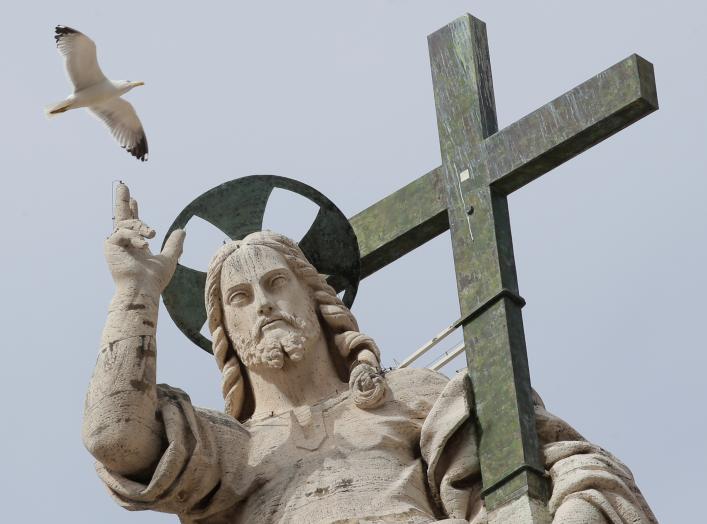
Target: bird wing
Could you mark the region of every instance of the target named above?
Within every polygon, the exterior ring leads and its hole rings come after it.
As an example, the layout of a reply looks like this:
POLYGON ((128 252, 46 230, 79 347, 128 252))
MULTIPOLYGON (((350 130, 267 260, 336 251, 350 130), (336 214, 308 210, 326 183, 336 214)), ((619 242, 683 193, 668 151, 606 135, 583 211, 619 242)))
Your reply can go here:
POLYGON ((95 43, 89 37, 74 29, 64 26, 56 26, 55 31, 55 38, 59 52, 65 57, 65 66, 70 80, 74 85, 76 92, 106 80, 105 76, 98 65, 95 43))
POLYGON ((89 111, 103 121, 110 130, 113 136, 121 146, 132 155, 142 161, 146 161, 148 154, 148 146, 145 134, 141 123, 132 105, 128 102, 120 97, 116 97, 100 104, 89 106, 89 111))

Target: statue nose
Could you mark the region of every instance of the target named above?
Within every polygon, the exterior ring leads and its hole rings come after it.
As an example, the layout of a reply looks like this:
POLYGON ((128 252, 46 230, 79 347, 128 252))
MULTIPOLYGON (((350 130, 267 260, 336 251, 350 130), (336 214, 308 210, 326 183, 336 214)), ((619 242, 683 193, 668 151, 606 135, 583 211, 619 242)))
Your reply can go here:
POLYGON ((265 302, 259 306, 258 311, 259 315, 264 316, 266 317, 271 315, 273 311, 273 306, 269 302, 265 302))

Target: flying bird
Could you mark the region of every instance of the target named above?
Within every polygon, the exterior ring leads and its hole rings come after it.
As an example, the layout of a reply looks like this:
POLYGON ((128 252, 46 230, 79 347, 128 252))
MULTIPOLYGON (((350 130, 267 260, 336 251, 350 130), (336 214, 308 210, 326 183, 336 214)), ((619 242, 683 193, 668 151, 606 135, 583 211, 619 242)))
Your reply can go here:
POLYGON ((83 107, 104 122, 117 142, 132 155, 142 161, 146 161, 148 156, 148 144, 142 125, 133 106, 121 96, 135 87, 144 85, 143 81, 111 80, 105 77, 98 64, 95 43, 84 34, 72 28, 60 25, 55 28, 55 38, 58 50, 65 59, 65 64, 68 76, 74 87, 74 92, 64 100, 47 108, 47 115, 51 117, 70 110, 83 107))

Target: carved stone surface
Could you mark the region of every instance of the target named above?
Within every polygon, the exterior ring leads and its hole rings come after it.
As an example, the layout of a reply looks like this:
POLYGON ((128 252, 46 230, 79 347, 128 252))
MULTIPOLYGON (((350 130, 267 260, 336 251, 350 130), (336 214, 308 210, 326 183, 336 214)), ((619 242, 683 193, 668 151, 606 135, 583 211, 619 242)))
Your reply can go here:
MULTIPOLYGON (((273 232, 259 232, 223 246, 216 254, 208 270, 205 300, 215 359, 223 374, 225 413, 194 407, 185 392, 155 382, 158 296, 170 280, 182 248, 184 231, 173 231, 160 255, 151 255, 145 240, 155 233, 138 219, 137 205, 123 184, 117 188, 116 230, 106 243, 105 253, 116 287, 86 403, 83 433, 85 445, 96 458, 99 475, 120 505, 132 510, 150 509, 178 514, 183 523, 339 523, 522 522, 526 513, 537 512, 537 502, 527 496, 488 514, 484 508, 472 394, 466 373, 450 379, 429 370, 402 369, 382 374, 376 344, 360 332, 355 319, 293 242, 273 232)), ((556 523, 656 522, 627 468, 609 453, 588 442, 563 421, 548 413, 537 396, 534 407, 544 466, 553 485, 548 509, 556 523)))

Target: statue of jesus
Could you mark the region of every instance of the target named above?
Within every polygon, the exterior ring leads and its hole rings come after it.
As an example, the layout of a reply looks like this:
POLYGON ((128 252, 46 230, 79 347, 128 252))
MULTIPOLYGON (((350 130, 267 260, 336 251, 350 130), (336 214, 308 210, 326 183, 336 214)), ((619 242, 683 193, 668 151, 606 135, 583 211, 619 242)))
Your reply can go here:
MULTIPOLYGON (((195 407, 183 391, 156 382, 156 327, 159 296, 170 280, 182 250, 185 231, 173 231, 160 254, 152 255, 146 242, 156 234, 139 219, 137 204, 123 184, 116 189, 115 230, 105 244, 105 255, 116 285, 86 401, 83 434, 84 444, 97 460, 97 472, 119 504, 131 510, 149 509, 177 514, 183 524, 348 523, 494 523, 483 504, 471 389, 465 372, 450 379, 424 368, 381 372, 379 351, 373 340, 359 331, 356 319, 292 240, 265 230, 221 246, 208 268, 205 297, 215 359, 221 371, 226 413, 195 407)), ((547 412, 538 396, 535 413, 545 464, 552 486, 549 508, 555 523, 656 523, 629 470, 609 453, 585 440, 565 422, 547 412)))

